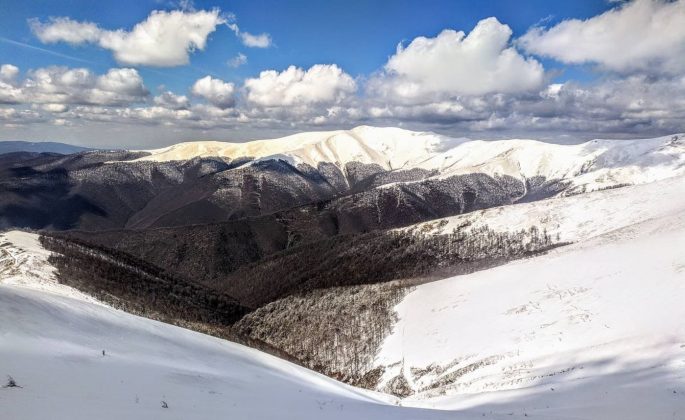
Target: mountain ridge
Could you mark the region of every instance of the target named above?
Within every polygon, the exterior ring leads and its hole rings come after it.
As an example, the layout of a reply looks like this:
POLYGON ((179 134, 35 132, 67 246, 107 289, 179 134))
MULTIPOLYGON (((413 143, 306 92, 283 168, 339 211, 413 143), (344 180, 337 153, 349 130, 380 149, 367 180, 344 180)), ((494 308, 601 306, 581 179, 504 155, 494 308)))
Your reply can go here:
POLYGON ((573 181, 575 189, 592 190, 623 183, 641 183, 661 179, 660 168, 669 162, 675 170, 682 171, 685 165, 685 134, 681 133, 649 139, 619 140, 597 139, 577 144, 556 144, 532 139, 480 140, 453 138, 429 132, 418 132, 389 127, 380 128, 367 126, 360 126, 349 130, 301 133, 279 138, 239 143, 210 141, 186 142, 159 149, 145 150, 149 154, 133 161, 147 161, 164 162, 214 157, 234 159, 248 159, 247 165, 266 160, 283 160, 294 166, 303 165, 316 168, 323 163, 331 163, 343 171, 346 165, 353 162, 378 166, 385 171, 393 171, 418 169, 437 172, 439 177, 478 172, 492 176, 507 175, 523 180, 542 176, 547 179, 578 179, 573 181), (629 168, 639 166, 643 174, 629 168))
POLYGON ((0 154, 21 152, 42 153, 50 153, 69 154, 92 150, 92 148, 65 143, 49 141, 40 141, 36 142, 32 141, 10 140, 0 140, 0 154))

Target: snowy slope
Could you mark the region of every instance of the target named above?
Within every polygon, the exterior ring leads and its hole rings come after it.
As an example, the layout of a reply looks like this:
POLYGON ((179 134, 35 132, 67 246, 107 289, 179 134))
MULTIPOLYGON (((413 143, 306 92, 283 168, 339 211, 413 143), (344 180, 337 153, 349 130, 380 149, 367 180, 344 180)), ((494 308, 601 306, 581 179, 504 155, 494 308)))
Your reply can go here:
POLYGON ((200 142, 183 143, 160 149, 146 151, 152 153, 138 160, 157 162, 215 156, 232 158, 249 157, 259 160, 270 159, 281 159, 296 165, 303 163, 316 167, 321 162, 332 163, 343 169, 347 163, 358 162, 377 165, 386 170, 405 170, 416 168, 438 171, 440 177, 473 173, 483 173, 493 176, 507 175, 522 180, 542 177, 548 180, 565 180, 572 184, 567 193, 588 191, 626 184, 640 184, 685 173, 685 134, 648 139, 628 140, 595 140, 575 145, 561 145, 532 140, 512 140, 484 141, 453 138, 425 132, 414 132, 397 128, 381 128, 362 126, 349 130, 302 133, 278 139, 252 141, 246 143, 200 142))
POLYGON ((351 130, 301 133, 277 139, 260 140, 243 143, 211 142, 195 142, 183 143, 156 150, 147 150, 152 154, 137 160, 161 161, 184 160, 196 157, 218 156, 231 158, 250 157, 257 159, 267 159, 276 158, 285 160, 295 164, 305 163, 315 167, 321 162, 330 162, 342 167, 347 163, 354 161, 369 164, 377 164, 386 170, 415 167, 438 150, 452 144, 456 144, 464 140, 449 138, 431 133, 416 132, 395 128, 378 128, 362 126, 351 130))
POLYGON ((685 419, 685 238, 685 178, 671 181, 509 207, 480 215, 484 223, 499 218, 500 227, 515 230, 546 214, 563 234, 581 242, 540 257, 514 262, 500 267, 418 286, 396 308, 399 320, 377 356, 376 365, 386 367, 383 382, 401 374, 417 393, 405 400, 404 404, 439 408, 485 410, 494 407, 535 418, 612 419, 685 419))
POLYGON ((532 140, 469 141, 436 156, 425 162, 421 167, 428 168, 440 167, 442 176, 478 172, 493 176, 506 175, 523 180, 540 176, 548 180, 565 180, 570 182, 572 187, 566 194, 595 190, 619 185, 645 183, 685 173, 685 135, 675 135, 650 139, 622 140, 595 140, 575 145, 553 144, 532 140))
POLYGON ((399 320, 377 355, 376 364, 384 368, 383 385, 402 375, 416 393, 400 402, 384 395, 355 389, 246 347, 110 309, 55 281, 54 272, 35 234, 11 232, 0 234, 0 386, 6 375, 12 375, 23 388, 0 388, 0 419, 153 419, 157 418, 342 419, 522 418, 559 419, 685 419, 685 253, 685 176, 657 182, 486 210, 420 225, 413 228, 438 233, 469 222, 474 227, 485 224, 496 230, 516 230, 536 225, 575 244, 533 259, 518 261, 496 268, 418 286, 396 308, 399 320))
POLYGON ((417 224, 400 230, 434 234, 442 234, 449 233, 458 228, 467 231, 485 226, 497 232, 512 232, 528 229, 533 226, 546 230, 554 242, 575 242, 584 240, 651 219, 658 219, 685 212, 685 175, 650 183, 598 191, 564 197, 557 197, 535 202, 517 204, 491 208, 417 224))
POLYGON ((398 407, 394 398, 380 394, 356 389, 295 365, 246 347, 180 328, 138 317, 89 301, 77 292, 56 284, 44 251, 33 234, 10 232, 2 235, 0 248, 2 252, 0 279, 0 372, 2 384, 10 374, 21 388, 0 387, 0 419, 72 420, 87 419, 317 419, 438 419, 471 418, 473 413, 455 413, 398 407), (167 402, 168 408, 162 408, 162 401, 167 402))
POLYGON ((57 282, 55 274, 55 268, 49 263, 48 259, 50 252, 44 249, 38 239, 38 235, 20 231, 0 232, 0 285, 15 286, 43 291, 49 293, 72 297, 89 302, 97 302, 96 300, 68 286, 62 285, 57 282))
POLYGON ((252 419, 447 418, 449 413, 398 408, 386 397, 351 388, 315 373, 245 347, 164 324, 133 316, 102 306, 52 294, 4 285, 0 289, 0 373, 12 376, 22 388, 0 388, 0 418, 7 419, 191 419, 252 419), (161 408, 161 401, 166 401, 169 408, 161 408))

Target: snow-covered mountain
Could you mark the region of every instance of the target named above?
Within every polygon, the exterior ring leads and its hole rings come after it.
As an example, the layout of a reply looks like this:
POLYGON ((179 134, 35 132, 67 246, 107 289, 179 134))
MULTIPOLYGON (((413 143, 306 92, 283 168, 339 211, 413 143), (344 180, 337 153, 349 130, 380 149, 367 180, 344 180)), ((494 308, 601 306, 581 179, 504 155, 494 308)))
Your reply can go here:
POLYGON ((489 208, 451 217, 441 218, 409 226, 400 230, 437 235, 449 233, 454 229, 460 229, 466 232, 486 227, 496 232, 513 232, 534 227, 547 232, 555 242, 570 243, 580 242, 653 219, 667 218, 685 212, 685 177, 679 176, 656 182, 597 191, 569 196, 555 197, 540 201, 489 208))
POLYGON ((509 176, 522 181, 541 177, 547 180, 561 180, 569 182, 571 187, 566 193, 595 190, 619 185, 644 183, 685 173, 685 135, 681 134, 650 139, 622 140, 594 140, 579 144, 568 145, 518 139, 488 141, 453 138, 426 132, 417 132, 396 128, 382 128, 362 126, 349 130, 301 133, 277 139, 261 140, 244 143, 231 143, 211 141, 183 143, 160 149, 145 151, 151 154, 137 160, 160 162, 191 159, 199 157, 250 158, 260 161, 275 159, 284 160, 295 166, 305 164, 316 169, 320 163, 332 163, 342 170, 351 162, 376 165, 387 171, 404 171, 418 168, 438 172, 434 176, 442 178, 454 175, 481 173, 491 176, 509 176))
POLYGON ((277 139, 238 143, 206 142, 184 143, 156 150, 140 151, 93 151, 64 156, 4 155, 0 162, 0 177, 8 188, 0 189, 0 227, 49 228, 59 230, 77 228, 89 230, 162 227, 223 222, 284 212, 278 218, 282 220, 302 217, 291 213, 297 208, 310 207, 310 214, 333 220, 343 233, 400 227, 419 222, 495 206, 655 181, 685 174, 685 135, 635 140, 594 140, 583 144, 563 145, 531 140, 480 141, 393 128, 362 127, 350 130, 304 133, 277 139))
POLYGON ((49 153, 70 154, 90 150, 90 148, 55 142, 39 142, 17 141, 0 141, 0 154, 21 152, 38 153, 49 153))
POLYGON ((48 260, 51 253, 43 248, 38 239, 38 235, 20 231, 11 231, 0 234, 0 285, 7 286, 15 286, 65 296, 72 297, 85 301, 95 303, 95 299, 72 288, 61 284, 56 280, 55 269, 48 260))
POLYGON ((577 244, 538 257, 471 274, 417 286, 396 307, 399 320, 377 354, 375 363, 384 370, 379 388, 404 387, 414 393, 401 401, 385 395, 355 389, 302 368, 242 346, 114 310, 66 286, 57 284, 45 251, 34 234, 13 231, 0 235, 0 374, 12 376, 21 388, 0 388, 0 418, 42 419, 47 415, 55 419, 184 418, 223 418, 227 415, 260 419, 357 418, 458 419, 478 418, 613 419, 680 418, 685 414, 685 335, 683 301, 685 297, 685 177, 660 182, 496 208, 408 228, 434 234, 465 222, 486 224, 498 231, 513 231, 537 224, 577 244))
POLYGON ((223 418, 288 419, 350 418, 465 419, 474 418, 607 419, 682 418, 685 414, 685 308, 685 175, 649 183, 486 209, 403 228, 407 231, 430 235, 485 226, 497 232, 512 232, 536 226, 562 241, 575 242, 547 254, 466 275, 416 286, 395 308, 399 319, 383 342, 373 362, 381 374, 378 389, 410 393, 401 401, 383 394, 359 390, 252 349, 114 310, 56 281, 54 270, 35 234, 10 232, 0 235, 0 375, 11 375, 22 388, 0 388, 0 418, 55 419, 104 418, 223 418))
MULTIPOLYGON (((354 388, 274 357, 240 345, 115 310, 69 287, 57 283, 45 249, 41 246, 35 234, 12 231, 0 236, 0 374, 10 376, 18 386, 0 388, 0 418, 34 420, 49 418, 58 420, 103 419, 223 419, 227 418, 272 419, 405 419, 409 420, 489 418, 504 419, 536 417, 536 406, 515 394, 510 400, 501 398, 503 393, 483 394, 467 399, 471 405, 452 399, 409 399, 401 401, 392 396, 354 388)), ((567 418, 556 414, 569 412, 574 418, 585 409, 562 399, 569 394, 560 392, 559 397, 543 399, 550 408, 541 418, 567 418)), ((649 395, 650 402, 678 412, 671 402, 670 395, 649 395)))
POLYGON ((685 176, 648 184, 490 209, 418 225, 410 230, 437 233, 459 226, 475 227, 486 225, 497 231, 514 231, 536 226, 575 244, 536 258, 514 262, 491 269, 418 286, 395 307, 399 320, 381 348, 374 363, 385 370, 379 389, 403 387, 413 393, 403 404, 449 409, 484 408, 495 404, 519 414, 542 418, 614 419, 683 418, 685 414, 685 343, 685 245, 685 176))
POLYGON ((105 306, 69 287, 57 284, 47 258, 48 252, 41 247, 35 234, 14 231, 0 235, 0 387, 11 376, 19 387, 0 388, 0 418, 33 420, 124 419, 223 419, 227 418, 272 419, 345 419, 354 418, 397 419, 454 419, 454 413, 397 407, 395 397, 353 388, 311 371, 243 346, 169 325, 134 316, 105 306))

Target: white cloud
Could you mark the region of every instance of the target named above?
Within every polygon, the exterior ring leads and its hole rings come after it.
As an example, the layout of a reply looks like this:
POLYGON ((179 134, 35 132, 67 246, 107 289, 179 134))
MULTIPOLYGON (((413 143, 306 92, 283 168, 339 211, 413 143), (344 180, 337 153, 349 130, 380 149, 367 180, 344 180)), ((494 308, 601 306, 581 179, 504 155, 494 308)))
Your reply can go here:
POLYGON ((396 53, 386 63, 383 73, 370 80, 369 87, 372 94, 389 99, 405 102, 430 102, 440 98, 462 95, 481 95, 491 93, 509 93, 531 91, 539 88, 543 84, 545 76, 542 64, 531 58, 525 58, 508 44, 512 33, 511 29, 494 18, 488 18, 480 21, 468 36, 463 31, 445 30, 434 38, 417 37, 407 46, 398 45, 396 53))
POLYGON ((19 73, 19 68, 11 64, 4 64, 0 66, 0 82, 12 83, 15 80, 19 73))
POLYGON ((62 113, 67 111, 68 110, 68 106, 64 104, 50 103, 52 104, 44 104, 39 107, 41 109, 48 112, 53 113, 62 113))
POLYGON ((21 103, 23 98, 22 91, 20 88, 16 87, 11 84, 0 81, 0 104, 10 104, 21 103))
POLYGON ((340 101, 356 91, 357 87, 354 79, 335 64, 330 65, 316 64, 306 71, 293 65, 281 72, 273 70, 262 71, 258 78, 252 78, 245 80, 246 99, 252 104, 263 107, 280 107, 296 105, 332 104, 340 101))
POLYGON ((520 38, 519 42, 528 52, 554 58, 562 62, 574 64, 597 63, 607 69, 622 72, 644 70, 651 74, 660 73, 676 74, 685 71, 685 6, 685 0, 670 1, 662 0, 634 0, 620 5, 600 15, 584 20, 573 19, 564 21, 550 28, 533 28, 520 38))
POLYGON ((9 64, 4 64, 0 66, 0 104, 11 104, 20 103, 22 99, 22 94, 21 89, 16 86, 19 70, 16 66, 9 64))
POLYGON ((245 32, 241 32, 240 35, 243 45, 248 47, 259 48, 267 48, 272 45, 271 35, 264 33, 255 35, 245 32))
POLYGON ((196 50, 203 50, 210 34, 215 31, 217 26, 226 22, 217 9, 209 11, 153 11, 146 20, 137 24, 129 32, 123 29, 113 30, 105 30, 92 23, 74 21, 68 18, 52 18, 46 24, 35 19, 30 21, 31 29, 41 41, 47 43, 66 42, 74 44, 93 43, 112 51, 116 60, 120 63, 131 65, 142 65, 166 67, 182 65, 189 63, 189 54, 196 50))
POLYGON ((114 68, 107 71, 109 72, 97 78, 96 86, 99 90, 116 93, 122 95, 133 97, 142 97, 148 94, 144 86, 143 80, 137 71, 137 70, 129 68, 114 68))
POLYGON ((229 60, 228 59, 227 65, 232 68, 236 68, 241 66, 247 64, 248 61, 247 56, 242 53, 238 53, 238 55, 237 55, 229 60))
POLYGON ((6 128, 14 128, 31 124, 37 124, 46 121, 46 119, 41 113, 34 110, 28 109, 0 108, 0 124, 6 128))
MULTIPOLYGON (((123 106, 100 104, 34 103, 27 109, 20 109, 26 105, 0 107, 0 124, 5 128, 26 126, 36 130, 42 127, 48 132, 58 118, 72 127, 81 127, 94 134, 105 127, 113 128, 112 133, 149 134, 161 142, 168 141, 171 133, 186 133, 174 141, 182 141, 213 130, 240 129, 238 133, 251 132, 257 136, 265 135, 264 130, 282 130, 286 127, 295 127, 299 130, 346 127, 362 124, 387 124, 483 138, 529 137, 536 138, 557 138, 561 135, 576 138, 613 137, 651 137, 685 131, 685 77, 663 78, 656 80, 644 74, 623 78, 612 78, 586 84, 569 82, 550 85, 529 94, 492 94, 464 96, 420 104, 394 103, 351 97, 335 104, 296 104, 278 107, 262 107, 242 100, 233 108, 221 108, 210 103, 188 104, 187 98, 164 92, 151 101, 123 106), (149 131, 144 127, 165 127, 149 131)), ((61 77, 56 76, 50 85, 64 91, 66 84, 72 88, 97 83, 98 76, 75 72, 61 77)), ((117 142, 121 135, 102 133, 117 142)), ((199 85, 212 87, 211 77, 199 85)), ((236 133, 223 131, 223 136, 236 133)))
POLYGON ((233 83, 228 83, 210 76, 206 76, 195 82, 191 89, 193 95, 204 98, 210 103, 222 109, 233 107, 235 104, 234 92, 235 94, 235 87, 233 83))
MULTIPOLYGON (((4 128, 41 126, 50 133, 60 125, 72 130, 81 128, 96 132, 97 127, 113 127, 120 132, 149 132, 156 138, 168 138, 159 133, 187 133, 180 140, 228 129, 259 134, 272 130, 337 128, 365 124, 386 124, 483 137, 525 136, 549 138, 561 134, 582 137, 653 136, 685 131, 685 77, 675 72, 679 63, 684 66, 683 54, 650 62, 659 64, 660 74, 609 72, 595 82, 547 84, 545 71, 539 62, 520 53, 511 44, 511 29, 493 18, 482 20, 469 34, 446 29, 433 38, 419 37, 404 45, 400 45, 381 70, 369 78, 362 95, 356 95, 359 82, 335 64, 315 65, 308 69, 291 66, 282 71, 266 70, 238 85, 209 76, 194 81, 186 96, 163 90, 151 98, 137 70, 127 68, 112 69, 100 75, 84 68, 49 67, 21 73, 14 65, 0 65, 0 109, 0 123, 4 128)), ((140 43, 143 37, 136 28, 150 25, 149 41, 153 44, 162 29, 152 24, 154 14, 129 32, 119 31, 121 39, 136 38, 132 45, 140 43)), ((653 0, 617 6, 612 13, 625 15, 627 9, 639 6, 661 10, 676 5, 653 0)), ((45 39, 68 40, 55 25, 52 32, 44 31, 45 39)), ((81 26, 70 27, 72 40, 88 39, 87 24, 83 34, 78 35, 81 26)), ((238 67, 248 60, 241 52, 227 63, 238 67)), ((664 33, 664 43, 680 31, 678 27, 664 33)), ((541 38, 553 30, 534 30, 541 38)), ((187 56, 192 49, 181 46, 181 55, 187 56)), ((40 29, 65 21, 51 20, 40 29)), ((572 54, 559 45, 557 54, 572 54)), ((629 45, 621 44, 615 49, 630 49, 629 45)), ((630 67, 614 65, 623 72, 630 67)), ((630 25, 645 26, 630 19, 630 25)))
POLYGON ((68 126, 72 125, 72 124, 70 120, 62 119, 63 118, 58 118, 53 120, 52 119, 52 124, 56 125, 57 126, 68 126))
POLYGON ((154 97, 153 101, 155 105, 166 108, 175 110, 186 109, 190 107, 190 102, 188 97, 184 95, 177 95, 169 91, 166 91, 155 97, 154 97))
POLYGON ((242 31, 237 24, 234 22, 227 25, 241 40, 244 46, 255 48, 269 48, 272 44, 272 40, 270 34, 266 33, 257 34, 253 34, 246 32, 242 31))
POLYGON ((25 79, 12 85, 0 81, 0 103, 50 104, 53 108, 61 104, 94 104, 116 106, 120 106, 145 100, 148 94, 141 77, 135 69, 121 68, 111 69, 105 74, 98 76, 84 68, 53 67, 41 68, 29 72, 25 79))
POLYGON ((95 23, 74 21, 66 17, 51 17, 44 23, 37 19, 29 19, 28 23, 32 31, 42 43, 49 43, 66 42, 71 44, 94 43, 98 42, 103 32, 95 23))

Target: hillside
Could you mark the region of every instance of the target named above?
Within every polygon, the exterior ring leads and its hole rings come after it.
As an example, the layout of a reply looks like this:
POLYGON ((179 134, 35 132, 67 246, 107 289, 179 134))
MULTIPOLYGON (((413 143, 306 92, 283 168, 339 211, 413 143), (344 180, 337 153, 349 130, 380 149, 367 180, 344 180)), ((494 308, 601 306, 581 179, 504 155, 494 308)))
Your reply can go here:
POLYGON ((55 142, 47 142, 11 141, 0 141, 0 154, 21 152, 40 153, 47 153, 70 154, 90 150, 90 148, 55 142))
POLYGON ((166 148, 146 151, 151 154, 137 160, 161 162, 187 160, 200 157, 249 158, 259 161, 277 159, 286 161, 293 166, 306 165, 316 169, 321 163, 330 163, 342 170, 350 163, 375 165, 386 171, 403 171, 419 169, 430 171, 441 177, 474 173, 482 173, 491 176, 509 176, 521 181, 537 179, 569 181, 573 192, 594 190, 617 185, 643 183, 663 178, 672 172, 683 173, 685 142, 683 134, 650 139, 622 140, 595 140, 578 144, 556 144, 524 139, 487 141, 453 138, 425 132, 416 132, 395 128, 382 128, 362 126, 349 130, 303 133, 277 139, 252 141, 246 143, 210 142, 195 142, 178 144, 166 148))
MULTIPOLYGON (((13 232, 2 234, 0 321, 6 339, 0 343, 0 373, 12 376, 21 388, 0 389, 3 417, 43 418, 48 410, 53 418, 149 418, 159 416, 212 418, 229 414, 271 419, 277 409, 281 418, 386 418, 499 418, 592 419, 598 414, 607 419, 677 418, 685 412, 682 316, 685 221, 681 178, 661 182, 545 201, 545 214, 557 220, 546 225, 579 242, 545 255, 478 272, 416 286, 395 307, 399 319, 381 343, 373 364, 382 369, 378 389, 406 395, 398 409, 389 397, 355 390, 314 373, 247 348, 110 309, 64 285, 55 284, 54 270, 35 235, 13 232), (571 217, 581 209, 608 216, 590 221, 571 217), (626 207, 635 209, 630 218, 613 221, 626 207), (405 407, 432 408, 449 411, 413 411, 405 407), (85 404, 80 389, 90 389, 85 404), (265 397, 272 402, 267 405, 256 403, 265 397)), ((514 231, 536 221, 533 203, 488 210, 509 222, 497 225, 514 231)), ((323 305, 321 311, 340 310, 323 305)))
POLYGON ((262 419, 347 419, 351 417, 382 419, 465 419, 483 416, 494 419, 513 418, 501 410, 476 411, 464 410, 459 412, 401 407, 398 398, 354 388, 277 358, 237 344, 115 310, 65 285, 57 283, 46 251, 42 249, 36 235, 16 231, 2 234, 0 252, 0 330, 4 336, 0 343, 0 373, 8 383, 10 376, 18 387, 0 387, 0 418, 76 420, 97 418, 105 420, 166 418, 177 419, 195 418, 210 419, 239 418, 262 419))
MULTIPOLYGON (((351 377, 351 382, 403 395, 402 389, 386 389, 388 377, 381 381, 379 377, 388 365, 372 362, 380 346, 378 337, 391 329, 398 313, 387 309, 412 290, 415 285, 438 279, 460 275, 454 281, 482 272, 487 272, 514 259, 535 261, 546 257, 532 240, 531 232, 540 232, 550 256, 619 230, 652 220, 665 220, 685 213, 685 179, 679 177, 653 183, 495 208, 412 226, 396 232, 403 241, 398 249, 380 251, 372 250, 356 253, 357 249, 365 250, 362 238, 355 238, 342 250, 333 249, 326 261, 334 262, 326 275, 329 280, 341 275, 347 280, 365 276, 371 282, 396 280, 388 283, 321 289, 300 293, 272 302, 245 316, 237 325, 238 329, 249 336, 263 340, 315 366, 325 366, 324 372, 351 377), (346 271, 350 264, 336 264, 345 258, 352 257, 354 270, 346 271), (359 319, 374 319, 369 323, 359 323, 359 319), (407 264, 415 270, 402 270, 407 264), (363 348, 350 354, 350 348, 363 348), (348 361, 347 369, 340 368, 348 361)), ((255 266, 285 283, 301 271, 313 276, 316 271, 309 262, 317 255, 316 249, 327 249, 326 244, 318 244, 308 253, 297 254, 297 264, 289 264, 287 259, 272 258, 255 266)), ((253 270, 247 280, 259 279, 259 270, 253 270)), ((478 313, 478 303, 474 303, 473 313, 478 313)))
POLYGON ((667 218, 685 211, 685 176, 675 177, 641 185, 635 185, 586 193, 565 197, 556 197, 535 202, 490 208, 452 217, 436 219, 403 228, 399 231, 433 235, 443 235, 457 229, 467 232, 476 231, 486 227, 500 233, 514 232, 523 229, 529 229, 534 226, 547 232, 555 242, 574 242, 583 241, 609 232, 653 219, 667 218))
MULTIPOLYGON (((577 145, 558 145, 528 140, 482 142, 393 129, 362 127, 353 130, 306 134, 242 144, 195 142, 152 151, 83 152, 71 155, 9 154, 0 159, 2 207, 0 226, 34 225, 47 228, 40 236, 13 231, 0 235, 0 304, 4 298, 6 330, 14 337, 0 352, 28 375, 10 373, 22 386, 33 381, 29 367, 48 363, 52 356, 38 351, 27 356, 21 344, 41 349, 74 349, 75 360, 90 360, 75 377, 101 390, 104 381, 87 355, 106 344, 108 354, 125 353, 99 322, 137 338, 129 360, 115 367, 124 382, 145 383, 138 370, 164 386, 163 395, 155 398, 154 409, 171 395, 190 394, 213 414, 227 407, 195 392, 234 393, 237 405, 263 383, 246 380, 253 374, 273 379, 275 399, 289 405, 290 393, 301 383, 329 384, 310 394, 345 419, 349 413, 364 418, 501 417, 578 418, 639 419, 651 416, 678 418, 685 406, 682 362, 685 330, 680 326, 685 239, 685 159, 683 135, 630 141, 599 140, 577 145), (299 364, 297 368, 282 361, 253 369, 256 351, 118 312, 112 307, 245 344, 299 364), (165 338, 183 347, 160 372, 155 355, 162 347, 157 328, 165 338), (165 376, 168 369, 194 381, 200 392, 165 376), (217 356, 210 342, 238 350, 217 356), (397 405, 448 411, 395 411, 397 405), (304 366, 348 384, 325 380, 304 366), (351 384, 385 394, 353 390, 351 384), (24 334, 45 328, 52 333, 24 334)), ((309 410, 310 392, 303 389, 292 418, 315 418, 309 410)), ((269 418, 274 412, 251 409, 250 418, 269 418)), ((133 404, 154 398, 146 386, 133 404)), ((99 406, 110 404, 109 395, 96 394, 99 406)), ((128 388, 116 389, 117 402, 124 399, 128 388)), ((43 369, 62 376, 59 364, 43 369)), ((125 417, 146 416, 132 408, 125 417)))
POLYGON ((0 342, 0 374, 11 375, 22 388, 3 388, 0 394, 7 417, 41 418, 48 409, 57 418, 101 417, 102 409, 114 417, 147 418, 158 416, 223 416, 228 412, 252 418, 273 418, 276 408, 281 418, 429 418, 472 418, 615 419, 678 418, 685 413, 683 349, 685 338, 682 322, 685 210, 683 176, 646 184, 500 207, 409 227, 399 232, 419 238, 441 238, 455 228, 481 233, 483 227, 505 235, 535 227, 548 230, 552 240, 571 240, 576 243, 540 255, 463 275, 408 287, 395 283, 321 289, 275 301, 246 316, 239 325, 284 352, 300 348, 297 356, 313 362, 366 363, 379 376, 371 382, 377 390, 403 396, 400 409, 392 397, 357 390, 245 347, 116 311, 81 295, 67 286, 55 284, 56 272, 35 234, 8 232, 1 237, 0 325, 10 339, 0 342), (83 388, 94 389, 78 413, 70 410, 83 388), (256 398, 268 398, 271 404, 258 404, 256 398), (63 377, 77 385, 65 388, 63 377))
POLYGON ((542 418, 594 418, 615 419, 679 418, 685 415, 685 364, 685 329, 681 320, 685 314, 681 303, 685 297, 685 224, 684 179, 601 193, 601 200, 578 196, 551 212, 552 200, 544 207, 529 205, 510 206, 493 212, 513 230, 527 223, 521 215, 535 219, 537 214, 523 211, 534 209, 550 219, 546 226, 556 226, 562 236, 578 238, 579 242, 544 255, 475 273, 417 286, 395 308, 399 320, 376 354, 375 365, 386 369, 378 389, 402 389, 408 396, 404 404, 455 409, 486 407, 493 403, 542 418), (580 209, 585 209, 593 220, 577 220, 586 217, 580 209), (617 220, 623 211, 631 215, 617 220), (636 206, 626 205, 629 197, 636 206))
POLYGON ((192 418, 213 419, 236 418, 269 419, 317 419, 323 417, 333 419, 364 418, 395 419, 430 418, 441 419, 454 418, 454 413, 396 408, 392 398, 351 388, 315 373, 245 347, 72 298, 10 286, 0 286, 0 329, 4 332, 0 345, 0 370, 4 381, 9 374, 21 388, 0 388, 0 417, 20 419, 111 419, 192 418), (163 400, 169 408, 162 408, 163 400))
POLYGON ((637 140, 597 140, 575 145, 562 145, 530 140, 481 141, 447 137, 423 132, 365 126, 343 131, 302 133, 283 138, 242 143, 204 142, 184 143, 157 150, 131 151, 92 151, 63 156, 8 154, 0 159, 0 227, 24 227, 56 230, 77 229, 94 231, 116 229, 142 229, 228 222, 277 214, 282 219, 295 218, 341 234, 393 228, 496 206, 655 181, 685 173, 685 136, 679 135, 637 140))

